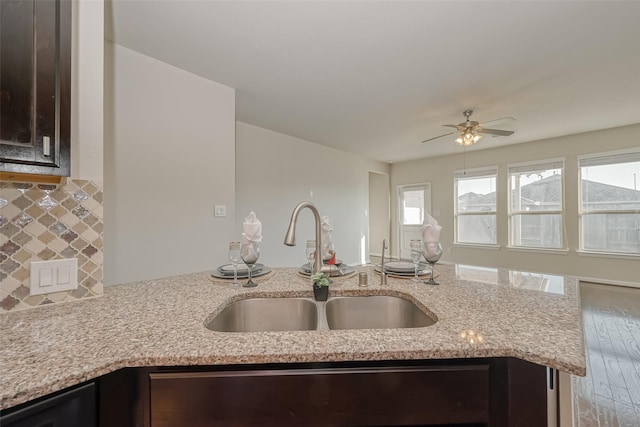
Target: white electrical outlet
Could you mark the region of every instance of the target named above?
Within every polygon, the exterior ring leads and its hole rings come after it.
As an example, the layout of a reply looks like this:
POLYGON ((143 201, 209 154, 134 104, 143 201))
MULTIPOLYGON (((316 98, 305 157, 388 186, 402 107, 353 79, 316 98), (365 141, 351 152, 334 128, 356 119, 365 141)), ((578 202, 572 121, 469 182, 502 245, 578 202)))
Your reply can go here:
POLYGON ((37 295, 77 289, 77 258, 71 258, 69 259, 63 259, 47 261, 32 261, 30 267, 30 295, 37 295))

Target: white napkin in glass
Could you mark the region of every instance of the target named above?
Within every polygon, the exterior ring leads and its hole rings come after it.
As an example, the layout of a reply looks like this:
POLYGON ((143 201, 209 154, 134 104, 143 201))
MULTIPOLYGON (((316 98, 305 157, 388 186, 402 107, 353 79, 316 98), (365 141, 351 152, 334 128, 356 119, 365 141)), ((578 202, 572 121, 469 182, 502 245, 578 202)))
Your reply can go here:
POLYGON ((243 223, 243 231, 242 235, 243 239, 243 243, 249 243, 253 242, 258 243, 262 241, 262 226, 261 221, 257 219, 256 214, 252 211, 245 219, 243 223))
POLYGON ((439 242, 440 234, 442 228, 435 219, 429 213, 425 212, 425 218, 423 224, 422 230, 423 238, 423 242, 439 242))
POLYGON ((333 250, 333 244, 331 234, 333 228, 330 222, 330 218, 325 215, 321 217, 321 231, 322 229, 321 238, 321 242, 323 254, 323 259, 327 260, 331 258, 332 254, 328 253, 329 250, 333 250))

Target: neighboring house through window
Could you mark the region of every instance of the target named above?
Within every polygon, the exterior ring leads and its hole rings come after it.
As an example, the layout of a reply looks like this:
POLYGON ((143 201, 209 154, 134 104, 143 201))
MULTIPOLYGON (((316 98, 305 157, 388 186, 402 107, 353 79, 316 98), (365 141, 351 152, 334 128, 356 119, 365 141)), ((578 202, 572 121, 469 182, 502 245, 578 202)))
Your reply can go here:
POLYGON ((455 207, 454 211, 455 217, 455 243, 493 245, 497 244, 496 223, 496 187, 497 167, 460 171, 456 171, 454 175, 455 207))
POLYGON ((640 151, 628 152, 605 153, 596 155, 579 157, 580 191, 579 213, 580 217, 580 251, 640 255, 640 151))
POLYGON ((564 227, 563 223, 564 209, 563 179, 564 159, 557 159, 532 163, 508 165, 509 193, 509 246, 523 248, 564 249, 564 227))

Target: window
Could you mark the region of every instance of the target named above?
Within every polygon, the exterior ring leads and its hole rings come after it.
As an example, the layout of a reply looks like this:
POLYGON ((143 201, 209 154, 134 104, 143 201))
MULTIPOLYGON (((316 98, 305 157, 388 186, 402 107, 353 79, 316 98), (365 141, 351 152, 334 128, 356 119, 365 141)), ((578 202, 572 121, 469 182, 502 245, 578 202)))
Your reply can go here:
POLYGON ((586 251, 631 254, 640 254, 640 191, 638 191, 638 180, 640 180, 640 152, 628 152, 626 153, 613 153, 579 158, 580 194, 580 249, 586 251))
POLYGON ((460 172, 454 172, 455 204, 454 209, 455 219, 456 243, 483 244, 489 245, 496 244, 496 184, 497 168, 460 172))
POLYGON ((532 248, 559 249, 564 248, 563 207, 563 174, 564 164, 563 160, 551 160, 543 162, 513 165, 508 165, 509 189, 509 245, 513 247, 532 248))

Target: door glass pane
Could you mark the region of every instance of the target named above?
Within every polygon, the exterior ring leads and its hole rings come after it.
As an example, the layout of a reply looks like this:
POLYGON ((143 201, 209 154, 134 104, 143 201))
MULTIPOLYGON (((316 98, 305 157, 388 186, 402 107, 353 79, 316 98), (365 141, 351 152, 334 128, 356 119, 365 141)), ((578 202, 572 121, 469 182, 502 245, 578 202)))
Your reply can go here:
POLYGON ((406 190, 402 192, 402 220, 403 225, 419 225, 423 223, 424 217, 424 190, 420 189, 421 190, 406 190))
POLYGON ((32 145, 32 106, 31 101, 33 97, 33 64, 34 2, 30 1, 18 1, 0 0, 0 7, 0 141, 4 143, 26 145, 32 145))

